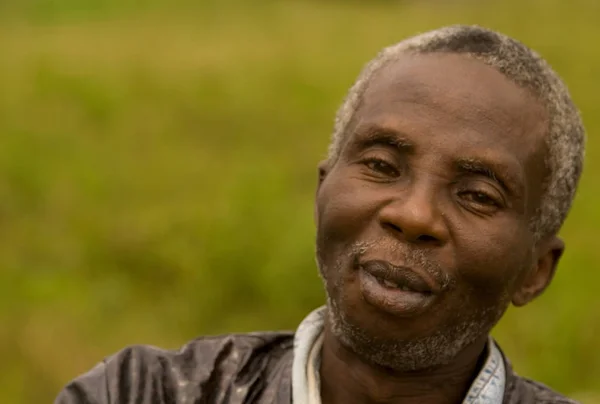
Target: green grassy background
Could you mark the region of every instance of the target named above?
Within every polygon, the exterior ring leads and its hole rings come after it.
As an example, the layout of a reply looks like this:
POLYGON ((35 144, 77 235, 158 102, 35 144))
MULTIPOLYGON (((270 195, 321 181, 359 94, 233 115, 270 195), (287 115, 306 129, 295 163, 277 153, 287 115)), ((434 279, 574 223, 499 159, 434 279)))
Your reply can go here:
POLYGON ((551 290, 527 308, 511 310, 495 332, 519 373, 534 377, 587 403, 600 403, 600 305, 595 290, 600 279, 600 250, 596 233, 600 223, 600 195, 596 183, 600 146, 595 134, 600 125, 599 4, 592 0, 422 1, 190 1, 17 0, 0 2, 0 337, 0 403, 34 404, 51 402, 61 386, 105 356, 131 343, 147 343, 173 348, 200 334, 267 329, 293 329, 306 313, 324 301, 314 262, 312 208, 317 162, 324 156, 336 108, 364 63, 381 48, 411 34, 451 23, 477 23, 506 32, 540 51, 566 80, 582 112, 589 135, 586 170, 574 209, 562 233, 569 247, 551 290))

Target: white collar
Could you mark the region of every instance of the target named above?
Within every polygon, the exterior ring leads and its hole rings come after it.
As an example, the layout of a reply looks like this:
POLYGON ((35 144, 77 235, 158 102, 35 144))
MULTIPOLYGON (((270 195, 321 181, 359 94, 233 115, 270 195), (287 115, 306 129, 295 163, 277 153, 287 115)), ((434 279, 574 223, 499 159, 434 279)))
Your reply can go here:
MULTIPOLYGON (((296 332, 294 340, 294 354, 292 370, 292 376, 293 404, 321 404, 320 393, 320 381, 319 372, 321 356, 321 348, 323 340, 323 332, 325 321, 326 307, 322 306, 311 313, 302 321, 296 332)), ((471 386, 462 404, 501 404, 503 400, 505 383, 505 369, 503 356, 491 336, 489 342, 488 356, 482 369, 471 386)))

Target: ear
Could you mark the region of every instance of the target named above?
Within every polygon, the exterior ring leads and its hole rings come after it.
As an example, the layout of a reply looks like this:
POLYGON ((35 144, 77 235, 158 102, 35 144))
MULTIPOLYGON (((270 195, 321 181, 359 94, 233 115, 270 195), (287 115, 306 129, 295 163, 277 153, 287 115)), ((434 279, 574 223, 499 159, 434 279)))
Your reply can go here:
POLYGON ((324 181, 329 171, 330 165, 329 160, 322 160, 318 165, 318 181, 316 190, 314 210, 314 219, 315 223, 318 223, 318 218, 319 216, 317 198, 318 200, 318 194, 322 184, 324 181))
POLYGON ((318 165, 318 182, 317 191, 319 190, 321 185, 329 171, 329 167, 330 165, 329 160, 322 160, 318 165))
POLYGON ((564 242, 556 236, 553 236, 540 242, 536 248, 535 253, 536 258, 531 269, 522 280, 515 291, 512 298, 512 303, 516 306, 524 306, 541 294, 550 284, 556 271, 558 263, 564 251, 564 242))

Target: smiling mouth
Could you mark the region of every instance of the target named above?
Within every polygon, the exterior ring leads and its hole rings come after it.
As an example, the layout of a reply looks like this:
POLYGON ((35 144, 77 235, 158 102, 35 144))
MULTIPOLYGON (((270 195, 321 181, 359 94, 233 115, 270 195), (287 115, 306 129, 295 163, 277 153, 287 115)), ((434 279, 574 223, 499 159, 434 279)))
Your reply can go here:
POLYGON ((383 286, 389 289, 395 289, 403 291, 427 294, 432 292, 426 291, 417 291, 404 284, 397 283, 386 279, 374 276, 375 279, 383 286))
POLYGON ((412 317, 421 314, 433 303, 440 288, 432 281, 422 276, 412 269, 404 267, 396 267, 385 261, 368 261, 359 264, 359 281, 361 292, 365 302, 379 310, 383 311, 398 317, 412 317))
POLYGON ((371 260, 360 264, 361 269, 367 272, 379 282, 383 286, 390 289, 426 294, 432 294, 436 292, 440 289, 438 285, 422 276, 415 271, 409 268, 395 266, 385 261, 377 260, 371 260))

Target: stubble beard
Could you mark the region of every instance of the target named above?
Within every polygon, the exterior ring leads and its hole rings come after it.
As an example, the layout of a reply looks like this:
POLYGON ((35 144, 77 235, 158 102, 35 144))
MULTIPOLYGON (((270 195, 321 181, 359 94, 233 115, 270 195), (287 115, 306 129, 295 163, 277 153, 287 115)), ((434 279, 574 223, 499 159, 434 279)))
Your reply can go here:
MULTIPOLYGON (((346 312, 328 292, 327 297, 327 325, 335 338, 344 346, 356 354, 366 362, 398 372, 411 372, 432 369, 449 364, 465 349, 488 334, 505 312, 510 302, 507 292, 502 294, 497 304, 487 307, 479 307, 475 304, 470 304, 471 310, 455 319, 452 324, 431 334, 407 340, 389 339, 373 334, 351 321, 346 312)), ((376 243, 355 243, 344 261, 343 257, 337 261, 331 271, 325 267, 323 262, 318 258, 319 273, 327 291, 333 290, 338 297, 343 296, 343 276, 335 276, 333 280, 329 280, 326 275, 335 273, 339 275, 348 259, 353 260, 376 243)), ((423 256, 416 253, 412 260, 423 261, 423 256)), ((439 279, 450 284, 453 280, 449 278, 439 279)), ((441 276, 438 272, 435 276, 441 276)))

